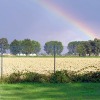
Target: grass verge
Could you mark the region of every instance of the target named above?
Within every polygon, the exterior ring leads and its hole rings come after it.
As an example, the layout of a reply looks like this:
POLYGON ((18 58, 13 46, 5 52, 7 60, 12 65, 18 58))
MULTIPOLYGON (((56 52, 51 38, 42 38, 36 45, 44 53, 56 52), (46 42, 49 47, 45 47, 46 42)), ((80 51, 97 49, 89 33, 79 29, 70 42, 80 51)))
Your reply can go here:
POLYGON ((40 83, 42 84, 36 83, 20 83, 18 84, 0 84, 0 100, 100 100, 100 83, 76 83, 60 84, 50 84, 48 83, 49 84, 44 83, 46 84, 40 83))

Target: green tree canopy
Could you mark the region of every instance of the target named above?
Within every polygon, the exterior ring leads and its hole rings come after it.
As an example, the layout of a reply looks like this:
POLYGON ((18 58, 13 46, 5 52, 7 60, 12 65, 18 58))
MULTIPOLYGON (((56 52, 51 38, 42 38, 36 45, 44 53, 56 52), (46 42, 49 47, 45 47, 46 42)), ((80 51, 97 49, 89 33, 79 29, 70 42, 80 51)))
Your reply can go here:
POLYGON ((74 56, 77 52, 77 46, 81 43, 78 41, 72 41, 74 42, 70 42, 67 47, 69 51, 68 53, 70 54, 74 54, 74 56))
POLYGON ((20 55, 21 51, 21 41, 19 41, 15 39, 15 40, 11 42, 10 47, 10 52, 15 55, 19 53, 20 55))
POLYGON ((21 52, 27 55, 29 54, 36 53, 36 54, 41 50, 40 45, 40 43, 36 41, 28 39, 24 39, 21 43, 22 51, 21 52))
POLYGON ((77 51, 79 54, 79 56, 86 56, 86 52, 85 43, 80 43, 77 47, 77 51))
POLYGON ((60 55, 63 50, 63 46, 61 42, 57 41, 50 41, 45 43, 44 50, 45 50, 47 54, 53 55, 54 53, 54 48, 55 50, 56 55, 60 55))
POLYGON ((26 39, 19 41, 15 39, 15 40, 11 42, 10 47, 10 52, 15 55, 18 54, 22 53, 27 55, 30 54, 35 53, 36 54, 41 50, 41 46, 39 42, 33 40, 27 39, 26 39))
POLYGON ((40 52, 41 48, 41 46, 39 42, 33 40, 31 41, 32 43, 33 49, 33 53, 34 53, 36 54, 40 52))
POLYGON ((73 54, 74 52, 74 54, 77 53, 80 55, 85 56, 86 56, 87 53, 90 57, 92 55, 90 54, 97 56, 100 54, 100 39, 93 39, 95 40, 83 41, 77 41, 79 42, 74 41, 69 43, 67 49, 68 47, 69 53, 73 54))
POLYGON ((0 49, 1 47, 0 51, 0 53, 2 48, 2 53, 5 53, 8 48, 9 48, 9 46, 7 38, 1 38, 0 41, 0 49))
POLYGON ((96 39, 95 37, 94 42, 95 46, 95 50, 93 51, 95 51, 95 55, 98 56, 100 52, 100 39, 96 39))

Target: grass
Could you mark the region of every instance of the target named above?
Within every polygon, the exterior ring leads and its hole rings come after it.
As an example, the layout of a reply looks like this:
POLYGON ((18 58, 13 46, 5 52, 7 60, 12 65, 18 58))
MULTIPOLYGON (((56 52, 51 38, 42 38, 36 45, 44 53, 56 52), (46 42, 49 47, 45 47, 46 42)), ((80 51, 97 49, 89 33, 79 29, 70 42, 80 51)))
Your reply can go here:
POLYGON ((0 100, 100 100, 100 83, 77 83, 61 84, 48 84, 44 83, 46 84, 32 83, 20 83, 18 84, 0 84, 0 98, 1 98, 0 100))
MULTIPOLYGON (((10 56, 5 56, 7 55, 3 56, 3 57, 8 58, 54 58, 54 56, 14 56, 16 55, 10 56)), ((100 56, 56 56, 56 58, 100 58, 100 56)))

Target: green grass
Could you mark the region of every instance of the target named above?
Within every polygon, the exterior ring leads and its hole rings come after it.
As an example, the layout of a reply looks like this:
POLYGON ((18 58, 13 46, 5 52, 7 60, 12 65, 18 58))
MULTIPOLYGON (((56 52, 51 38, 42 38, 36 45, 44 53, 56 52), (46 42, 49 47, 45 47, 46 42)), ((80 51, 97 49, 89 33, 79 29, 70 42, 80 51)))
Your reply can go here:
MULTIPOLYGON (((54 56, 2 56, 5 58, 54 58, 54 56)), ((82 56, 84 57, 80 56, 81 57, 77 56, 56 56, 56 58, 100 58, 100 56, 82 56)))
POLYGON ((0 84, 0 94, 1 98, 0 100, 100 100, 100 83, 77 83, 61 84, 43 84, 33 83, 35 84, 29 83, 21 83, 19 84, 0 84))

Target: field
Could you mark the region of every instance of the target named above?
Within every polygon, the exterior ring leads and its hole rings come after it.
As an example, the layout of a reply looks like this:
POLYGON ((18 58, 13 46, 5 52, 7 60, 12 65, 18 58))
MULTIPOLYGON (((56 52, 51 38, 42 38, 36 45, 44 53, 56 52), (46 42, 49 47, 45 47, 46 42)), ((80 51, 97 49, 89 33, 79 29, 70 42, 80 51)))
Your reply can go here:
MULTIPOLYGON (((44 83, 38 84, 40 83, 25 83, 9 84, 5 84, 1 83, 0 86, 0 100, 100 100, 100 83, 72 83, 62 84, 44 83)), ((30 57, 4 57, 3 60, 3 75, 11 74, 12 73, 18 71, 31 71, 39 73, 47 74, 51 72, 53 72, 54 66, 54 59, 51 57, 34 57, 36 58, 30 57)), ((68 70, 75 71, 83 73, 83 72, 92 71, 100 71, 100 58, 74 58, 69 58, 60 57, 56 58, 56 70, 68 70)))
POLYGON ((0 84, 0 100, 100 100, 100 84, 98 83, 75 83, 71 84, 73 83, 67 84, 38 84, 26 83, 23 83, 19 84, 0 84))
MULTIPOLYGON (((54 59, 51 57, 52 58, 48 57, 4 57, 3 60, 3 74, 5 75, 18 71, 23 71, 28 70, 26 71, 31 71, 39 73, 47 74, 51 72, 53 72, 54 66, 54 59)), ((56 70, 68 70, 75 71, 84 72, 91 71, 95 71, 99 70, 100 72, 100 58, 65 58, 61 57, 63 58, 58 57, 57 59, 56 57, 56 70)))

